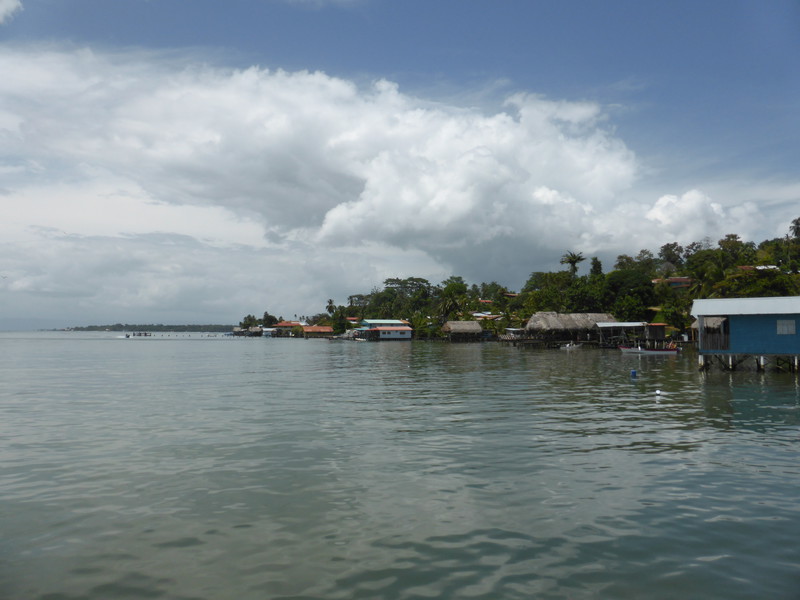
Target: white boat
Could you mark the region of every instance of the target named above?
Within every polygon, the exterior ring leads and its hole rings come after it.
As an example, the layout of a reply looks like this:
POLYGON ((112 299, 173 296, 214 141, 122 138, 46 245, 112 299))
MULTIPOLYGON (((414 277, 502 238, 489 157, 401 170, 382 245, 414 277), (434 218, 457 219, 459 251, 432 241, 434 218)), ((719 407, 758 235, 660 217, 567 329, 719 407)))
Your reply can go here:
POLYGON ((657 355, 674 356, 678 354, 679 350, 678 348, 662 348, 658 349, 644 348, 640 346, 619 346, 620 351, 626 354, 653 355, 657 355))
POLYGON ((582 345, 578 343, 571 342, 565 344, 560 347, 563 350, 573 350, 580 349, 582 345))

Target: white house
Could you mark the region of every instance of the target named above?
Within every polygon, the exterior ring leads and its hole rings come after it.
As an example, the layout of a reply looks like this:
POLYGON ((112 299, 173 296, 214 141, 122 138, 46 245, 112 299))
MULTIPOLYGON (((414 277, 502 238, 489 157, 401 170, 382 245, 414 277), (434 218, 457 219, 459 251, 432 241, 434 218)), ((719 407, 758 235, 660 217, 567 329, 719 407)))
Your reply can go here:
POLYGON ((365 339, 373 341, 411 340, 413 331, 407 321, 390 319, 363 319, 358 330, 359 335, 365 339))

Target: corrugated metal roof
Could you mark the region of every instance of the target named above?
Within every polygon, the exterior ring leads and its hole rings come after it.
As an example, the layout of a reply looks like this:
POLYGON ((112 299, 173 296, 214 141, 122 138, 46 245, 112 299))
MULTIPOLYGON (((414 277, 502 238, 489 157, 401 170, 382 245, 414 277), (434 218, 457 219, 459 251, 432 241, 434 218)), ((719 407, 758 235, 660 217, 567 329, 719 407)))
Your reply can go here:
POLYGON ((792 296, 790 297, 729 298, 725 299, 704 299, 694 300, 691 312, 693 316, 755 315, 762 314, 800 314, 800 296, 792 296))
POLYGON ((627 328, 644 327, 649 324, 645 322, 599 322, 595 325, 600 328, 627 328))

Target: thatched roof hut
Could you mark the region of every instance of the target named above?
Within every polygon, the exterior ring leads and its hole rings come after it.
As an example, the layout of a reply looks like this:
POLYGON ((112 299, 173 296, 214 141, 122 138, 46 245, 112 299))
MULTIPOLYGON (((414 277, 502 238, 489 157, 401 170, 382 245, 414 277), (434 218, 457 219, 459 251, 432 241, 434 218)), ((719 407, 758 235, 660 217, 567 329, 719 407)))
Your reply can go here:
MULTIPOLYGON (((704 327, 709 330, 714 329, 720 329, 728 317, 704 317, 704 327)), ((691 329, 696 330, 699 328, 698 320, 695 320, 691 325, 691 329)))
POLYGON ((451 341, 461 341, 478 340, 483 336, 483 331, 479 322, 475 321, 447 321, 441 328, 442 332, 446 334, 451 341))
MULTIPOLYGON (((705 316, 703 322, 706 335, 711 334, 720 334, 723 330, 728 320, 728 318, 724 316, 705 316)), ((694 341, 699 339, 699 320, 694 320, 690 327, 690 332, 694 341)))
POLYGON ((574 313, 536 312, 529 320, 526 326, 527 334, 539 337, 573 339, 578 335, 595 331, 597 323, 614 322, 616 321, 612 315, 607 313, 574 313))

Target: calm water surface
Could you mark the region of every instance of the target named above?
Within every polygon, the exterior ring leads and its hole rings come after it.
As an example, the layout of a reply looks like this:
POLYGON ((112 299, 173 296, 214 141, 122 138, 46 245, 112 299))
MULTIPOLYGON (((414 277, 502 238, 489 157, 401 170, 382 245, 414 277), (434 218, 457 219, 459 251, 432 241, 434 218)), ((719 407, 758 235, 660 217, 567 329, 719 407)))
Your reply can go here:
POLYGON ((795 375, 750 372, 698 374, 692 357, 630 357, 611 351, 530 351, 496 344, 368 343, 210 337, 189 334, 121 340, 116 333, 0 333, 0 598, 11 600, 58 600, 140 598, 189 599, 415 599, 419 598, 544 599, 800 599, 800 385, 795 375))

